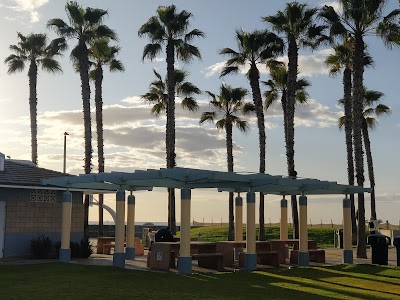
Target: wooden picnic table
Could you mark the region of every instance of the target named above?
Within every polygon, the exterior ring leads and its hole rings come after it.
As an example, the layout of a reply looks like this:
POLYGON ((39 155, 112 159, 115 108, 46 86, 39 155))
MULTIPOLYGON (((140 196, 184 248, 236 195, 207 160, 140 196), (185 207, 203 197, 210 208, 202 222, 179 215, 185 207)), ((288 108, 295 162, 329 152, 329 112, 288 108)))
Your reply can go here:
MULTIPOLYGON (((150 258, 149 267, 153 269, 168 270, 175 267, 175 257, 178 255, 180 247, 180 242, 153 242, 150 254, 150 258)), ((216 243, 212 242, 190 241, 190 249, 191 255, 203 254, 212 253, 216 253, 216 243)))
POLYGON ((115 242, 115 237, 98 237, 97 242, 97 248, 96 253, 99 254, 103 254, 104 252, 103 248, 104 244, 109 244, 113 242, 115 242))
POLYGON ((216 247, 216 252, 221 253, 223 254, 224 258, 224 265, 228 267, 233 267, 234 263, 234 249, 237 248, 245 248, 246 246, 246 241, 217 241, 216 243, 215 241, 216 247))

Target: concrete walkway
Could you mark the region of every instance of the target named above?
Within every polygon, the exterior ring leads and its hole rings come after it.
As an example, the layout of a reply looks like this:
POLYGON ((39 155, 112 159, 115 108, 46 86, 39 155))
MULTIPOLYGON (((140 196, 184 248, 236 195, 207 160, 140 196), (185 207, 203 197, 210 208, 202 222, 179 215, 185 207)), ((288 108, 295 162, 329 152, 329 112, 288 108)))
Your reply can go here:
MULTIPOLYGON (((87 259, 72 259, 71 264, 79 264, 103 266, 113 266, 113 255, 93 254, 87 259)), ((326 259, 326 264, 310 262, 310 266, 325 266, 342 264, 342 249, 330 248, 325 249, 326 259)), ((127 259, 125 269, 136 270, 160 272, 163 271, 157 271, 147 268, 147 250, 145 250, 145 255, 136 256, 135 260, 128 260, 127 259)), ((58 262, 57 259, 10 259, 6 260, 0 261, 0 265, 15 265, 28 264, 45 263, 58 262)), ((354 264, 371 264, 371 254, 370 249, 367 249, 367 259, 356 258, 356 251, 354 248, 354 264)), ((396 253, 396 248, 389 248, 388 265, 392 266, 396 266, 397 262, 396 253)), ((193 261, 193 273, 208 272, 216 272, 213 270, 206 269, 197 267, 197 261, 193 261)), ((292 265, 289 263, 289 259, 286 259, 286 264, 281 264, 282 268, 296 267, 296 265, 292 265)), ((264 265, 256 265, 259 270, 273 268, 264 265)), ((239 268, 226 268, 226 271, 231 272, 239 271, 239 268)), ((177 269, 171 269, 170 272, 177 273, 177 269)))

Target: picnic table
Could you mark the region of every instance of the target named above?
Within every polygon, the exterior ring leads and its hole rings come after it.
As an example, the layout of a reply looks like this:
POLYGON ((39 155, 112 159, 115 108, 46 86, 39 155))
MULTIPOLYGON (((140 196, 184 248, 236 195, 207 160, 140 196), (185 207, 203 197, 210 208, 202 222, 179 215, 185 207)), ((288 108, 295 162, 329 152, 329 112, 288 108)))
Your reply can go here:
POLYGON ((219 241, 215 242, 216 246, 216 250, 218 253, 222 253, 224 258, 224 265, 228 267, 233 267, 234 263, 234 249, 237 248, 245 248, 246 246, 246 241, 219 241))
MULTIPOLYGON (((152 248, 149 254, 149 264, 148 266, 152 269, 164 270, 168 270, 171 268, 175 268, 175 259, 179 252, 180 246, 180 242, 155 242, 152 244, 152 248)), ((212 242, 190 241, 190 252, 193 259, 198 259, 198 265, 201 267, 209 268, 213 266, 218 269, 223 268, 223 255, 216 252, 216 244, 212 242)))
POLYGON ((97 248, 96 253, 99 254, 103 254, 104 252, 104 245, 107 244, 112 244, 110 243, 115 242, 115 237, 98 237, 97 242, 97 248))

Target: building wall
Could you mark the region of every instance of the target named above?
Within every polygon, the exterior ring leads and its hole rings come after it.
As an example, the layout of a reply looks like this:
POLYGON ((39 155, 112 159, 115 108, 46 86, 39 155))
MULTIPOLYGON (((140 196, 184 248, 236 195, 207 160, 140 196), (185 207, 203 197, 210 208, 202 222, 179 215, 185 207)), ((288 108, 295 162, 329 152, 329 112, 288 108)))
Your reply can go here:
MULTIPOLYGON (((6 201, 6 219, 4 251, 4 257, 15 256, 28 256, 30 253, 30 241, 34 238, 43 235, 50 237, 54 243, 61 241, 62 203, 62 191, 57 191, 56 196, 56 202, 31 202, 32 197, 30 189, 0 189, 0 201, 6 201)), ((79 242, 83 237, 84 213, 84 209, 82 193, 73 193, 71 241, 79 242)))

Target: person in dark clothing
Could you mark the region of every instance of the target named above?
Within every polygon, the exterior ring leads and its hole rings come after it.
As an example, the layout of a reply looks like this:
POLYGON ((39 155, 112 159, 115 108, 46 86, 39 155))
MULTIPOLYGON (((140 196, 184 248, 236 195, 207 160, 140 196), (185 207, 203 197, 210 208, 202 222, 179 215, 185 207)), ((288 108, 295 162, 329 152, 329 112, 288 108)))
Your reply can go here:
POLYGON ((174 240, 172 233, 169 227, 167 227, 158 230, 155 235, 155 241, 158 242, 173 242, 174 240))

